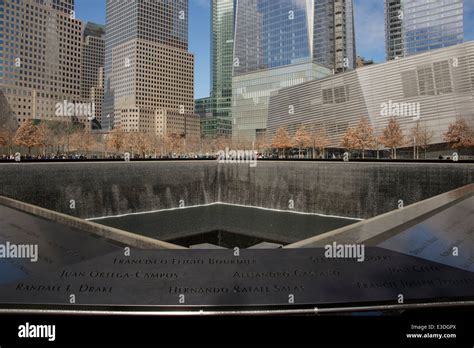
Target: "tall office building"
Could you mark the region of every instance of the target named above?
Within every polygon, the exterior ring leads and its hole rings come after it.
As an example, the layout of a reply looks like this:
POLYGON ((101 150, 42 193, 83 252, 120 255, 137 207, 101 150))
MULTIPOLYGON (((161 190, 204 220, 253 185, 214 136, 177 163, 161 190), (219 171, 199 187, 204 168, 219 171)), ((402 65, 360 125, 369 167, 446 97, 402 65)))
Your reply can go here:
MULTIPOLYGON (((180 115, 184 118, 194 117, 194 57, 188 50, 188 0, 164 0, 156 1, 142 0, 128 1, 108 0, 106 4, 105 82, 106 89, 103 108, 103 122, 108 128, 119 127, 126 132, 139 131, 151 131, 159 133, 158 120, 165 115, 180 115)), ((185 126, 180 135, 187 135, 185 126)), ((189 122, 181 122, 184 126, 189 122)))
POLYGON ((195 111, 201 118, 201 123, 202 135, 208 137, 231 136, 231 128, 232 86, 233 55, 234 41, 235 5, 236 0, 212 0, 211 9, 211 96, 195 100, 195 111))
POLYGON ((215 117, 229 117, 231 109, 232 89, 233 48, 234 46, 234 7, 235 0, 212 0, 212 22, 211 29, 212 33, 211 44, 211 85, 212 83, 211 97, 214 98, 215 108, 213 115, 215 117))
POLYGON ((463 0, 435 0, 431 1, 421 0, 385 0, 385 21, 386 55, 387 60, 403 57, 431 50, 454 45, 459 44, 463 42, 463 0))
POLYGON ((314 0, 314 22, 313 26, 314 36, 314 44, 313 55, 316 62, 332 69, 337 73, 351 70, 355 68, 356 55, 355 50, 355 34, 354 25, 353 4, 352 0, 314 0))
POLYGON ((104 70, 105 48, 105 42, 104 38, 105 34, 105 28, 101 25, 89 22, 85 27, 83 35, 82 60, 81 69, 81 98, 88 99, 94 104, 94 117, 100 124, 101 120, 102 106, 104 94, 104 70))
MULTIPOLYGON (((35 0, 1 0, 0 5, 0 67, 1 89, 17 122, 21 123, 29 119, 56 120, 64 120, 71 116, 81 115, 66 115, 58 111, 57 105, 67 103, 80 103, 84 101, 81 96, 79 83, 81 76, 82 23, 74 17, 74 0, 39 1, 35 0)), ((80 121, 88 122, 87 118, 78 117, 80 121)))
POLYGON ((268 111, 268 102, 271 93, 279 89, 327 76, 333 73, 353 69, 355 62, 355 51, 353 21, 353 6, 351 0, 237 0, 234 51, 233 88, 232 114, 233 120, 233 136, 249 140, 255 140, 265 133, 268 111))

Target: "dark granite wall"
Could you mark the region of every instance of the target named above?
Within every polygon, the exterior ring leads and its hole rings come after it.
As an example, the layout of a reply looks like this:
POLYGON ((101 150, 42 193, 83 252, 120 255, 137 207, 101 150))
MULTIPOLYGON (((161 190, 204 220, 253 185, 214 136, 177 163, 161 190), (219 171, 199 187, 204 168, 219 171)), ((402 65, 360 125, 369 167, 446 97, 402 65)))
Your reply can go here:
POLYGON ((218 169, 220 186, 217 195, 220 202, 259 206, 278 209, 287 209, 289 199, 294 200, 295 210, 299 211, 358 218, 368 218, 398 208, 398 200, 402 200, 405 206, 474 182, 474 164, 447 163, 443 164, 392 163, 296 162, 264 162, 260 161, 255 169, 244 166, 220 165, 218 169))
POLYGON ((215 161, 196 161, 174 162, 138 162, 82 163, 44 163, 38 164, 22 163, 0 164, 0 194, 12 198, 71 215, 86 218, 156 210, 178 206, 181 199, 189 206, 218 201, 222 202, 288 210, 289 200, 294 200, 295 210, 356 218, 368 218, 397 208, 399 198, 407 205, 474 182, 474 164, 447 163, 441 164, 310 162, 272 162, 260 161, 255 169, 246 164, 219 164, 215 161), (75 200, 76 209, 69 209, 70 200, 75 200))
POLYGON ((122 162, 92 163, 53 163, 31 164, 0 164, 0 194, 15 199, 78 217, 88 218, 160 209, 178 206, 180 200, 184 200, 186 205, 194 205, 214 202, 216 183, 215 163, 195 162, 122 162), (75 200, 75 209, 70 209, 70 200, 75 200))
POLYGON ((298 214, 287 212, 281 212, 222 204, 214 204, 195 208, 169 210, 146 214, 138 214, 94 220, 92 221, 98 223, 143 235, 160 240, 169 241, 213 231, 225 231, 240 235, 256 237, 266 241, 271 241, 286 244, 291 243, 360 221, 351 219, 333 218, 310 214, 298 214))

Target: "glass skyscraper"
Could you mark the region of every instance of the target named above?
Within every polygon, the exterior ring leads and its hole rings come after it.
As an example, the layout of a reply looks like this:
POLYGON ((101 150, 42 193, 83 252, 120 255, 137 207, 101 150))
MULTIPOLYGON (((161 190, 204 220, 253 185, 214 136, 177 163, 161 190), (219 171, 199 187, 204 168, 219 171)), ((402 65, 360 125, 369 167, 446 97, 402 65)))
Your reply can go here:
POLYGON ((211 96, 214 100, 214 104, 213 117, 229 117, 230 113, 232 93, 232 72, 233 62, 234 30, 234 4, 235 0, 212 0, 211 47, 211 89, 211 96))
POLYGON ((237 0, 237 15, 235 53, 238 66, 234 68, 234 76, 254 71, 313 61, 336 71, 342 71, 355 68, 355 54, 353 10, 352 0, 237 0))
POLYGON ((234 137, 254 140, 265 132, 268 109, 268 101, 271 93, 279 89, 327 76, 332 73, 355 68, 355 54, 352 0, 236 0, 236 21, 234 55, 232 116, 234 137))
POLYGON ((210 137, 228 136, 231 132, 229 130, 231 122, 232 90, 233 53, 234 49, 235 0, 212 0, 211 15, 211 93, 210 97, 203 98, 195 100, 195 113, 201 116, 201 127, 203 136, 210 137))
POLYGON ((307 0, 238 0, 235 50, 236 66, 234 70, 234 75, 239 75, 260 70, 275 68, 293 64, 311 62, 310 35, 310 15, 306 6, 307 0))
POLYGON ((386 54, 388 60, 411 55, 431 50, 454 45, 459 44, 463 42, 463 0, 385 0, 386 54))

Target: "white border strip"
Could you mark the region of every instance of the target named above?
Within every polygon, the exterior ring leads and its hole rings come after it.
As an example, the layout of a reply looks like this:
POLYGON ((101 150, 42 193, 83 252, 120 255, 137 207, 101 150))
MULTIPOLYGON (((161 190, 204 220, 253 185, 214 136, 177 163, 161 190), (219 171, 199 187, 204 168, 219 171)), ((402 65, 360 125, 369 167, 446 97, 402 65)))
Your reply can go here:
MULTIPOLYGON (((246 309, 238 310, 229 308, 228 310, 218 308, 226 306, 212 306, 217 309, 201 309, 212 307, 210 306, 182 306, 188 308, 196 308, 193 310, 189 309, 181 310, 157 310, 153 311, 149 309, 157 306, 148 306, 148 310, 147 309, 139 310, 113 309, 49 309, 9 308, 0 308, 0 314, 18 314, 29 315, 33 314, 48 315, 80 315, 99 316, 104 315, 127 316, 201 316, 205 315, 210 316, 230 316, 241 315, 245 316, 270 315, 307 314, 332 314, 341 313, 360 312, 383 311, 416 310, 428 308, 448 308, 474 306, 474 301, 462 301, 436 302, 424 302, 409 304, 375 305, 360 306, 334 307, 322 308, 307 306, 307 308, 295 309, 246 309)), ((240 308, 242 308, 246 306, 234 306, 240 308)))
POLYGON ((340 216, 334 215, 328 215, 317 213, 302 212, 296 211, 262 207, 245 205, 240 204, 236 204, 221 202, 215 202, 211 203, 181 207, 168 208, 162 209, 143 212, 137 212, 122 214, 106 216, 84 219, 88 221, 92 221, 110 218, 127 217, 125 216, 140 215, 149 214, 168 211, 181 210, 195 208, 210 206, 219 205, 223 205, 257 209, 269 211, 289 213, 302 215, 306 215, 326 217, 344 219, 358 221, 364 221, 364 219, 347 217, 340 216))

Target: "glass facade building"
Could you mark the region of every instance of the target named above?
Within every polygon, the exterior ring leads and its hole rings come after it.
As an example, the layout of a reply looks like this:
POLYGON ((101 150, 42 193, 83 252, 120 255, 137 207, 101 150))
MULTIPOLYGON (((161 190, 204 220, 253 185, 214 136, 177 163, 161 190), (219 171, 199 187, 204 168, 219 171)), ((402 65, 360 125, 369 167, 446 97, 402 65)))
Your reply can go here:
POLYGON ((293 64, 306 63, 311 61, 310 36, 309 26, 311 13, 308 12, 307 0, 237 0, 236 32, 235 37, 235 53, 236 65, 234 69, 234 75, 239 75, 260 70, 275 68, 293 64))
POLYGON ((386 46, 387 60, 403 57, 431 50, 459 44, 463 42, 463 0, 438 0, 434 1, 418 0, 385 0, 386 46))
POLYGON ((231 117, 232 107, 232 73, 234 53, 235 4, 236 0, 212 0, 211 15, 211 96, 195 100, 194 112, 201 117, 201 125, 202 135, 208 137, 228 136, 232 131, 228 129, 232 127, 232 121, 231 117))
POLYGON ((230 117, 231 108, 232 88, 233 49, 234 47, 234 6, 235 0, 212 0, 211 47, 211 96, 214 100, 214 106, 213 115, 216 117, 230 117))
POLYGON ((223 137, 230 137, 232 134, 232 122, 231 118, 227 117, 203 117, 205 118, 200 118, 201 136, 210 138, 223 137))
POLYGON ((253 140, 260 134, 265 133, 268 110, 268 100, 271 93, 277 89, 327 76, 333 73, 353 69, 355 62, 355 54, 352 0, 237 0, 236 9, 234 56, 232 113, 233 121, 233 136, 253 140))
MULTIPOLYGON (((328 69, 314 63, 307 63, 303 64, 290 65, 279 68, 259 71, 255 73, 239 75, 233 78, 233 107, 232 111, 233 125, 233 137, 239 140, 248 141, 261 140, 265 135, 267 124, 268 109, 270 96, 273 92, 283 88, 296 85, 324 77, 329 76, 331 73, 328 69)), ((285 110, 288 112, 288 106, 285 110)))
POLYGON ((330 141, 327 147, 340 148, 342 139, 348 127, 355 127, 362 117, 366 117, 373 128, 375 135, 379 136, 392 117, 396 119, 403 131, 409 147, 414 145, 409 135, 419 121, 421 127, 427 129, 427 134, 431 133, 430 144, 444 143, 443 134, 457 118, 463 118, 470 126, 474 128, 474 43, 470 42, 379 64, 370 65, 363 68, 326 78, 278 90, 271 95, 268 115, 267 142, 271 141, 278 128, 285 128, 291 137, 302 124, 310 131, 324 131, 330 141), (294 112, 292 116, 287 113, 290 104, 294 112))
POLYGON ((233 55, 234 49, 235 10, 236 0, 212 0, 211 9, 211 74, 210 78, 211 84, 211 96, 195 100, 195 111, 201 118, 202 135, 208 137, 216 137, 224 135, 229 135, 228 127, 231 126, 232 88, 233 55))
POLYGON ((234 76, 265 69, 270 69, 295 64, 305 63, 313 61, 337 72, 353 69, 355 64, 355 48, 353 10, 352 0, 237 0, 237 7, 235 41, 235 53, 236 65, 234 69, 234 76))
POLYGON ((196 99, 195 102, 195 113, 199 115, 201 117, 212 117, 215 109, 215 105, 214 100, 212 97, 206 97, 204 98, 196 99))

